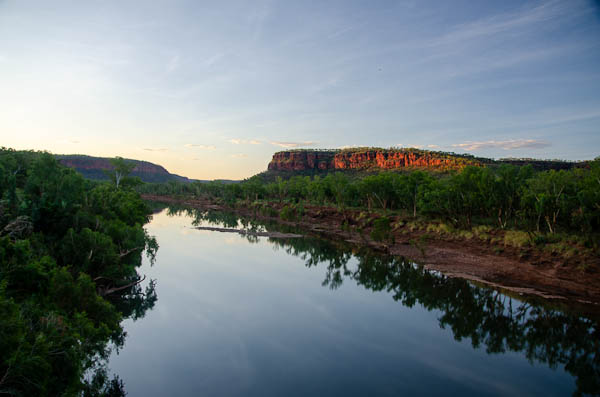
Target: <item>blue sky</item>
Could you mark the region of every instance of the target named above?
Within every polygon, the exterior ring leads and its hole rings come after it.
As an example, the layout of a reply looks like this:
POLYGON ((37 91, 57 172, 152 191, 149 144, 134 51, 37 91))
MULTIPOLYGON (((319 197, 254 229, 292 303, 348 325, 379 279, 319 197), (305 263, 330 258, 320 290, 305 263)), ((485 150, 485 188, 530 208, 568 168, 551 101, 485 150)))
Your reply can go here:
POLYGON ((0 1, 0 145, 22 149, 45 149, 54 152, 127 157, 157 162, 173 172, 200 179, 247 177, 264 170, 274 151, 298 147, 336 148, 346 146, 410 146, 475 154, 479 156, 589 159, 600 155, 600 11, 596 1, 222 1, 0 1))

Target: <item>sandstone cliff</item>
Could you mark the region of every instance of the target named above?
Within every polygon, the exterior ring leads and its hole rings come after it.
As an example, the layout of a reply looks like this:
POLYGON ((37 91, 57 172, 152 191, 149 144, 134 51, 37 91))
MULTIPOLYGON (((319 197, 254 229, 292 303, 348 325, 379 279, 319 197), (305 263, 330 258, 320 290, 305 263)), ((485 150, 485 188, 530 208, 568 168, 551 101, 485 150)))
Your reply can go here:
POLYGON ((420 168, 442 170, 460 169, 468 165, 481 166, 488 162, 484 159, 479 159, 466 155, 459 155, 413 149, 392 149, 370 148, 362 148, 346 150, 302 150, 284 151, 275 153, 267 168, 272 171, 309 171, 346 170, 366 170, 370 169, 393 170, 420 168))

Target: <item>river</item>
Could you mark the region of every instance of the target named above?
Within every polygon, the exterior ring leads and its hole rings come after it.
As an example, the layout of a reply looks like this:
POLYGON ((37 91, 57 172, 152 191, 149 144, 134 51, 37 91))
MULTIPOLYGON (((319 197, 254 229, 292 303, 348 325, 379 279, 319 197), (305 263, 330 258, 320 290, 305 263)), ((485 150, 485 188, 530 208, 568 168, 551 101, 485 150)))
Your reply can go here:
POLYGON ((569 395, 575 392, 599 392, 599 326, 595 320, 537 302, 528 301, 427 270, 404 259, 385 256, 328 241, 309 238, 276 239, 198 229, 194 226, 245 227, 233 215, 166 210, 157 213, 146 227, 161 245, 154 266, 145 261, 140 272, 156 282, 158 301, 145 317, 123 323, 128 335, 123 348, 109 359, 110 370, 122 378, 129 396, 381 396, 410 395, 569 395))

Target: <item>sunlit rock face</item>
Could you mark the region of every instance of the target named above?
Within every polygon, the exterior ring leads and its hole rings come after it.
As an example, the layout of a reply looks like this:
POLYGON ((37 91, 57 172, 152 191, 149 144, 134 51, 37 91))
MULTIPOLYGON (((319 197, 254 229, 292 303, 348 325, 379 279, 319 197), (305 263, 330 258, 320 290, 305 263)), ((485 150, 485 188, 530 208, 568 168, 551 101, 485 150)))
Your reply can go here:
POLYGON ((275 153, 268 167, 269 170, 280 171, 332 170, 349 170, 372 169, 396 170, 405 168, 452 169, 460 169, 468 165, 483 165, 479 160, 471 158, 436 152, 418 150, 370 149, 359 149, 355 150, 333 150, 329 151, 321 150, 308 150, 286 151, 275 153))
POLYGON ((334 165, 333 161, 335 153, 334 151, 284 151, 273 154, 273 158, 268 167, 269 170, 290 171, 319 170, 325 170, 334 169, 334 165))

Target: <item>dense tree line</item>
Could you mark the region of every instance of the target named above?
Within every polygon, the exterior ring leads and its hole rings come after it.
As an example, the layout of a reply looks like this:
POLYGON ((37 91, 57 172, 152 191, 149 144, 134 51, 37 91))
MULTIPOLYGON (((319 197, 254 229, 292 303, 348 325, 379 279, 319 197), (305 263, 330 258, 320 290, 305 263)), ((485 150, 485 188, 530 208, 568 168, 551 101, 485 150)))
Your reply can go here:
POLYGON ((123 383, 117 378, 109 379, 102 362, 108 357, 110 343, 120 346, 123 342, 124 332, 120 324, 124 317, 140 317, 156 300, 153 283, 143 291, 139 284, 140 277, 136 270, 140 265, 144 249, 152 259, 157 247, 156 242, 141 226, 149 220, 149 210, 136 192, 122 186, 118 188, 113 184, 88 181, 74 171, 59 165, 52 155, 42 152, 18 151, 2 148, 0 152, 0 319, 0 394, 33 396, 82 395, 123 395, 123 383))
POLYGON ((596 159, 586 168, 575 168, 568 170, 535 172, 531 166, 522 167, 505 164, 498 167, 465 167, 462 171, 443 176, 438 176, 422 171, 403 173, 384 172, 359 178, 342 173, 329 174, 324 177, 294 176, 286 180, 279 177, 273 182, 265 182, 259 174, 240 183, 226 184, 217 182, 184 184, 172 182, 168 184, 156 185, 147 184, 139 187, 141 192, 159 194, 209 196, 231 203, 241 200, 275 200, 281 202, 301 202, 322 205, 333 205, 339 208, 360 207, 370 210, 399 211, 411 216, 442 220, 460 228, 469 228, 476 224, 484 224, 504 229, 509 228, 552 234, 559 231, 581 233, 597 243, 597 234, 600 229, 600 159, 596 159))

